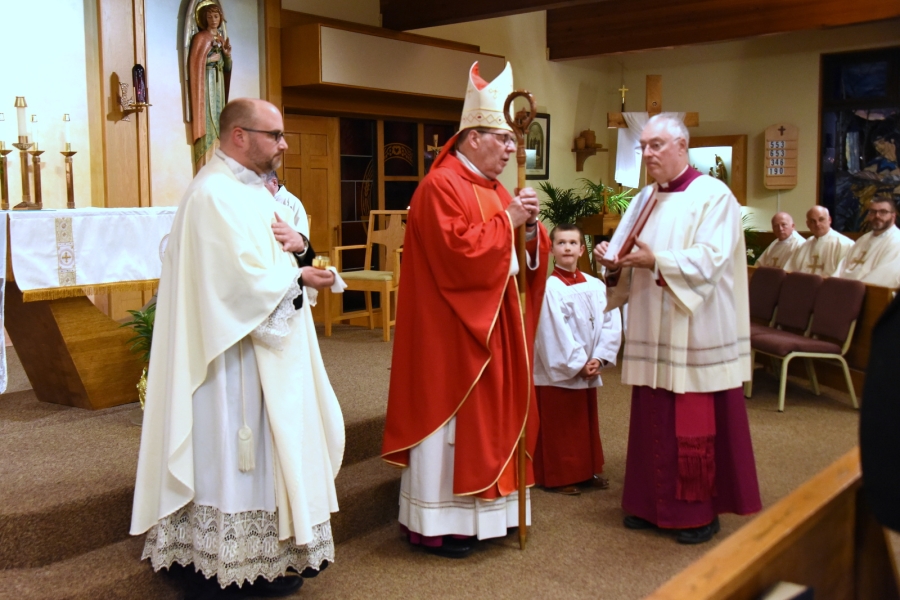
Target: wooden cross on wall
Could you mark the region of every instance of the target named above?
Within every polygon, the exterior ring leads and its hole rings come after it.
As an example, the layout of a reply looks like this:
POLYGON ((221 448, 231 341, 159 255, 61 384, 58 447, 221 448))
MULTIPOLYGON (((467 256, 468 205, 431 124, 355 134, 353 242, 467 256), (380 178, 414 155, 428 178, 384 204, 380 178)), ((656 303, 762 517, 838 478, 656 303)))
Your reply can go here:
MULTIPOLYGON (((646 75, 646 111, 651 116, 658 114, 662 112, 662 75, 646 75)), ((608 128, 626 128, 627 126, 625 119, 622 112, 610 112, 608 115, 608 128)), ((699 113, 695 112, 689 112, 685 114, 684 122, 686 126, 691 127, 699 126, 699 113)), ((624 92, 623 94, 623 107, 624 105, 624 92)))

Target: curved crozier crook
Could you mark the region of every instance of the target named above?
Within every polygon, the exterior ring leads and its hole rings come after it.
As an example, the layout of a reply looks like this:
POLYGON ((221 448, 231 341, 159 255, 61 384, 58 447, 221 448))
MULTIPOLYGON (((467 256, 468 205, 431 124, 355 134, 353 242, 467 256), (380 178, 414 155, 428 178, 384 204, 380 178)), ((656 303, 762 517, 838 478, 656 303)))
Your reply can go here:
POLYGON ((515 90, 507 98, 504 105, 504 115, 507 122, 513 130, 519 141, 524 140, 525 134, 528 128, 534 119, 537 112, 536 102, 533 95, 529 92, 525 90, 515 90), (527 113, 519 112, 514 117, 510 115, 510 110, 515 99, 520 97, 525 98, 529 104, 529 110, 527 113))

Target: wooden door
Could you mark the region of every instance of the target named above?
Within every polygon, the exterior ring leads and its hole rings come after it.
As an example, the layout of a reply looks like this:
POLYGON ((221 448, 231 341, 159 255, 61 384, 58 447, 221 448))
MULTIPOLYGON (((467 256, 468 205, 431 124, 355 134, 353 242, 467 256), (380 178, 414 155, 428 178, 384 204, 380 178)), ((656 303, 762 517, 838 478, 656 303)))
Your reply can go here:
MULTIPOLYGON (((288 144, 280 174, 288 190, 299 198, 311 219, 310 240, 317 254, 330 256, 332 248, 340 244, 339 229, 341 220, 340 197, 339 119, 331 117, 285 115, 285 138, 288 144)), ((321 305, 313 310, 313 314, 317 321, 321 320, 321 305)))

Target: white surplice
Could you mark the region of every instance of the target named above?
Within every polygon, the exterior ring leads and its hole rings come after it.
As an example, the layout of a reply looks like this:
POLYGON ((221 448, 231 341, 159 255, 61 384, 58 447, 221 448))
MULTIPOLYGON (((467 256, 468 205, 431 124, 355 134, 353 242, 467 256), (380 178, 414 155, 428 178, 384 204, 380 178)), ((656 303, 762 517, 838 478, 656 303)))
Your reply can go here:
POLYGON ((790 237, 784 240, 775 239, 765 250, 760 256, 755 264, 758 266, 784 269, 789 260, 794 252, 805 240, 797 231, 793 231, 790 237))
POLYGON ((628 299, 629 307, 622 375, 624 384, 664 389, 675 393, 720 391, 736 388, 750 378, 749 314, 745 248, 739 204, 725 183, 703 174, 679 192, 658 191, 658 202, 638 239, 647 244, 656 255, 658 273, 666 284, 659 285, 652 269, 626 269, 617 286, 609 289, 610 305, 617 306, 628 299))
POLYGON ((795 250, 784 270, 789 271, 795 271, 814 274, 826 277, 836 274, 841 262, 853 244, 854 241, 830 228, 826 234, 818 238, 811 236, 795 250))
POLYGON ((900 285, 900 230, 894 225, 877 237, 873 232, 867 233, 859 238, 851 248, 842 262, 837 277, 858 280, 868 284, 897 289, 900 285))
POLYGON ((570 389, 583 389, 602 386, 601 377, 586 379, 577 375, 589 360, 598 359, 603 364, 615 364, 621 341, 621 319, 619 309, 613 309, 606 313, 606 285, 596 278, 584 273, 586 282, 568 285, 553 275, 548 279, 535 341, 535 358, 534 377, 535 385, 560 387, 570 389))
POLYGON ((294 217, 293 225, 295 230, 309 238, 310 233, 307 214, 301 200, 296 196, 287 190, 285 186, 281 186, 278 191, 274 194, 274 199, 279 203, 287 207, 293 213, 294 217))

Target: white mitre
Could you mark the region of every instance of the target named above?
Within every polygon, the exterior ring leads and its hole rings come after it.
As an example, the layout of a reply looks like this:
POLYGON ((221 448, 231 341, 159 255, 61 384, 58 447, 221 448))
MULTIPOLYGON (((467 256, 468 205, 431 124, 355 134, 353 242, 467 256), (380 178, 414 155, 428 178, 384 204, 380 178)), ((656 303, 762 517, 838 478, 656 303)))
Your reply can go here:
POLYGON ((508 61, 505 68, 491 83, 486 82, 479 74, 478 62, 476 61, 470 69, 468 84, 460 125, 460 130, 477 127, 500 129, 512 132, 512 127, 507 123, 504 113, 504 105, 507 98, 513 91, 513 76, 510 63, 508 61))

